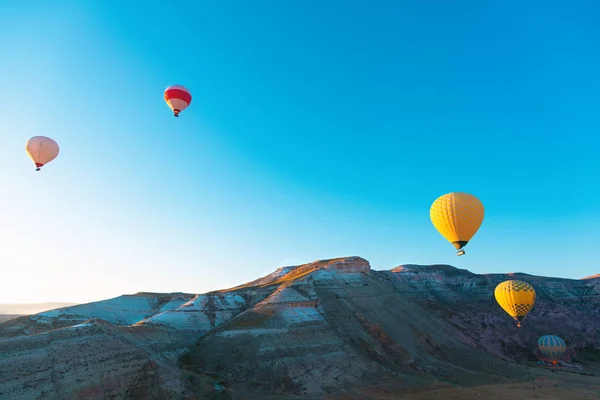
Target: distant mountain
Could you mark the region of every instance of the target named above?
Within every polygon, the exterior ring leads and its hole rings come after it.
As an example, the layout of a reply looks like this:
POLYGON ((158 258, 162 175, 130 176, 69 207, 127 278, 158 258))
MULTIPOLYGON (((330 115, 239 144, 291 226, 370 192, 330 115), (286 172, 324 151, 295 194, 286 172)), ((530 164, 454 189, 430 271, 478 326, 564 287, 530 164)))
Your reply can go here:
POLYGON ((0 314, 0 323, 5 322, 7 321, 18 317, 22 315, 19 314, 0 314))
POLYGON ((532 390, 566 398, 595 399, 600 387, 600 359, 600 277, 581 280, 539 277, 520 273, 479 275, 447 265, 403 265, 388 271, 372 271, 368 262, 360 257, 346 257, 279 269, 270 275, 230 289, 201 294, 174 293, 162 294, 145 292, 23 316, 0 324, 0 399, 64 398, 75 399, 308 399, 398 398, 399 394, 427 392, 427 398, 452 398, 452 393, 468 398, 496 390, 522 398, 532 390), (497 304, 492 295, 496 285, 506 279, 522 279, 535 287, 538 301, 519 329, 497 304), (537 363, 540 355, 535 346, 538 336, 555 333, 566 340, 569 349, 556 373, 537 363))
POLYGON ((10 314, 27 315, 34 314, 53 309, 72 306, 77 303, 68 303, 54 302, 52 303, 40 303, 18 304, 0 304, 0 314, 10 314))

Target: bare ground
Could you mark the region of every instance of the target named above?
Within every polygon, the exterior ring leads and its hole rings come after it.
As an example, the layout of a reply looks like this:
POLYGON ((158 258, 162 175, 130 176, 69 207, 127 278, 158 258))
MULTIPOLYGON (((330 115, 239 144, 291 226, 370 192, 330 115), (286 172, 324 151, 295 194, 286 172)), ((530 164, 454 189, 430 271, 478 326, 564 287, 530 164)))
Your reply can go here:
POLYGON ((439 399, 450 400, 462 400, 482 398, 492 400, 554 399, 569 400, 590 400, 600 398, 600 376, 592 376, 563 371, 559 369, 529 368, 527 379, 515 379, 513 383, 481 385, 469 387, 458 387, 440 382, 433 382, 428 386, 415 387, 410 390, 399 390, 390 385, 382 385, 354 390, 354 393, 328 397, 327 400, 352 400, 365 399, 374 400, 411 399, 435 400, 439 399))

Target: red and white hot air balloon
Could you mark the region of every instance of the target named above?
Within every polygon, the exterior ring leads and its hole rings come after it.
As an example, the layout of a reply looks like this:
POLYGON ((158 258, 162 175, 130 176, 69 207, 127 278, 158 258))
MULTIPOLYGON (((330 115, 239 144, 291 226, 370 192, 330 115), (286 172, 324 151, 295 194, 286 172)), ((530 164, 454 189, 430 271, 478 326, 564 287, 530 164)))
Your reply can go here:
POLYGON ((36 171, 39 171, 41 167, 55 159, 59 153, 59 146, 53 139, 43 136, 35 136, 26 141, 26 152, 36 165, 36 171))
POLYGON ((167 88, 164 93, 164 98, 167 104, 173 111, 175 117, 178 117, 180 112, 187 108, 190 105, 192 98, 191 94, 188 89, 180 85, 172 85, 167 88))

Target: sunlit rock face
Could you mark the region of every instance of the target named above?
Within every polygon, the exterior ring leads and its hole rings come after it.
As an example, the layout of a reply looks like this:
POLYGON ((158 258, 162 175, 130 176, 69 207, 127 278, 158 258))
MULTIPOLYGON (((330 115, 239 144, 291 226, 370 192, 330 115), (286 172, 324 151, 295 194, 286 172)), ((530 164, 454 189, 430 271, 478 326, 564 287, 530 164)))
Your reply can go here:
POLYGON ((0 325, 0 399, 68 398, 73 399, 181 399, 185 398, 260 399, 267 395, 298 396, 321 399, 334 394, 350 394, 366 386, 407 390, 437 382, 467 386, 480 384, 511 382, 533 372, 524 365, 538 361, 537 338, 545 334, 559 334, 569 345, 561 368, 582 371, 595 371, 600 353, 600 276, 578 280, 538 277, 520 273, 479 275, 447 265, 403 265, 387 271, 375 271, 361 257, 345 257, 280 268, 269 275, 231 289, 201 294, 169 293, 139 293, 17 318, 0 325), (537 302, 520 329, 493 299, 494 286, 506 279, 521 279, 531 284, 537 292, 537 302))

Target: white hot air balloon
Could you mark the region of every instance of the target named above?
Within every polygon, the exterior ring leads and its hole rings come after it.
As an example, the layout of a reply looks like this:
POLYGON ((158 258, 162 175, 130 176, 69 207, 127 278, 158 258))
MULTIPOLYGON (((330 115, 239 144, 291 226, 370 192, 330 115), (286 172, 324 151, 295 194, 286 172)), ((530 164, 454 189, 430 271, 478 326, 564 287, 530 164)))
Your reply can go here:
POLYGON ((26 148, 27 153, 36 166, 36 171, 39 171, 43 166, 56 158, 59 153, 59 146, 53 139, 43 136, 34 136, 27 141, 26 148))

